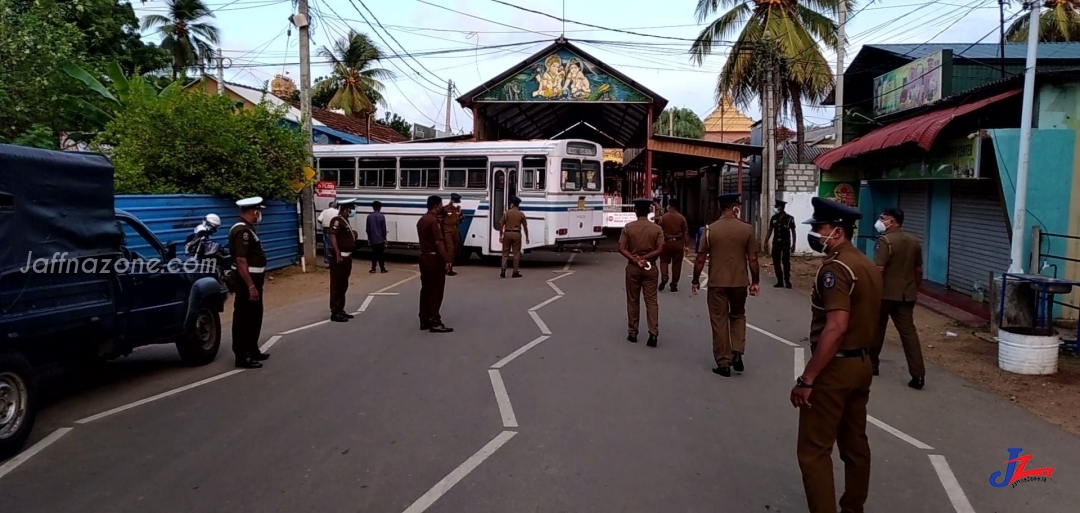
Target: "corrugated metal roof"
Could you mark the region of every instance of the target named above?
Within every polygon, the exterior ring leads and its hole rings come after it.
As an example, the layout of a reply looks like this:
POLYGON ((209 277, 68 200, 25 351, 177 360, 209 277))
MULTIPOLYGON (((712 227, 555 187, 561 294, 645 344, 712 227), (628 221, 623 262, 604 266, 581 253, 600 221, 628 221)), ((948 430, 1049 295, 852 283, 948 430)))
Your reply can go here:
MULTIPOLYGON (((995 59, 1000 58, 1000 46, 996 44, 944 43, 924 43, 922 44, 875 44, 863 46, 886 51, 915 60, 931 54, 940 50, 952 50, 955 57, 960 57, 972 59, 995 59)), ((1039 43, 1037 50, 1037 59, 1075 59, 1080 60, 1080 43, 1074 42, 1067 43, 1039 43)), ((1006 43, 1005 48, 1005 59, 1026 59, 1026 43, 1006 43)))

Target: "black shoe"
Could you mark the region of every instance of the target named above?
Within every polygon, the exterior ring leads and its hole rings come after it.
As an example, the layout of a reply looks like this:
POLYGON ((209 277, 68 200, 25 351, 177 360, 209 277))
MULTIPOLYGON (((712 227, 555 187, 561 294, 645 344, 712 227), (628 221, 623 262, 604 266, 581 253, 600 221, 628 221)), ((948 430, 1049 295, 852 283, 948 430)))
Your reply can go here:
POLYGON ((270 355, 267 353, 264 353, 260 352, 253 355, 251 359, 257 362, 265 361, 269 359, 270 355))
POLYGON ((235 365, 237 368, 250 369, 256 369, 264 367, 260 362, 255 361, 251 358, 236 359, 235 365))
POLYGON ((713 369, 714 373, 724 377, 731 377, 731 371, 730 367, 717 367, 713 369))
POLYGON ((791 289, 792 287, 792 286, 791 282, 786 282, 784 286, 786 287, 784 288, 791 289))
POLYGON ((661 281, 658 286, 658 291, 664 291, 667 284, 667 282, 665 281, 661 281))
POLYGON ((732 359, 732 364, 733 368, 736 372, 740 372, 740 373, 744 371, 744 366, 742 358, 742 353, 734 352, 732 359))
POLYGON ((772 287, 777 288, 782 288, 784 287, 784 283, 782 282, 778 282, 772 287))
POLYGON ((676 292, 678 291, 678 287, 677 284, 673 284, 675 283, 671 284, 670 289, 671 292, 676 292))
POLYGON ((505 278, 506 276, 506 269, 501 269, 500 274, 500 278, 505 278))
POLYGON ((376 273, 376 270, 377 269, 373 268, 369 270, 369 273, 373 274, 376 273))
POLYGON ((647 346, 650 347, 657 347, 658 339, 657 335, 654 335, 650 334, 650 335, 647 342, 647 346))
POLYGON ((341 313, 339 314, 333 314, 330 319, 333 322, 348 322, 350 318, 346 316, 346 314, 341 313))
POLYGON ((380 273, 388 273, 389 271, 387 269, 383 268, 380 271, 380 273))
POLYGON ((447 327, 441 324, 436 326, 431 327, 429 331, 432 333, 450 333, 454 331, 452 328, 447 327))
POLYGON ((878 368, 874 368, 872 372, 872 375, 875 376, 879 376, 880 374, 879 370, 878 368))
POLYGON ((423 331, 427 331, 431 329, 432 327, 432 325, 423 323, 420 323, 420 330, 423 331))
POLYGON ((631 342, 632 343, 637 343, 638 339, 636 334, 631 334, 627 336, 627 341, 631 342))
POLYGON ((514 271, 512 274, 512 278, 521 278, 522 276, 520 272, 514 271))
POLYGON ((346 318, 351 319, 355 318, 355 315, 353 314, 345 313, 343 314, 346 318))
POLYGON ((920 390, 925 386, 925 380, 922 376, 917 378, 913 378, 909 381, 908 386, 913 389, 920 390))
POLYGON ((446 273, 448 277, 449 276, 455 276, 459 273, 454 272, 456 271, 451 270, 446 273))

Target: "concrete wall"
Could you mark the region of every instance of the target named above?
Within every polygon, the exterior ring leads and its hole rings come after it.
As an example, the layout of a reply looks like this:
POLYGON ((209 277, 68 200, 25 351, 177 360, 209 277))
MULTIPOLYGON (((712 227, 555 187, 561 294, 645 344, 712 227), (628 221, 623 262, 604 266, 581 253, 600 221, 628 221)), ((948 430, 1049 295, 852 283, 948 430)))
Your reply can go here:
POLYGON ((786 211, 796 219, 796 253, 808 254, 812 253, 806 238, 811 228, 807 225, 802 225, 802 221, 812 216, 813 211, 810 199, 817 196, 820 171, 814 164, 784 164, 777 172, 777 198, 787 202, 786 211))

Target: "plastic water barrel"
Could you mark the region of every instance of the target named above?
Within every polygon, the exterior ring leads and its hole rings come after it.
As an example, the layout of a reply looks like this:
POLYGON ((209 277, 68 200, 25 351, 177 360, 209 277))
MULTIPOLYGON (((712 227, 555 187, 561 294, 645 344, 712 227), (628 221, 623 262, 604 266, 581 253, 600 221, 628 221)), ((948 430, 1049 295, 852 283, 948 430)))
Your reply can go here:
POLYGON ((998 359, 1000 368, 1008 372, 1026 375, 1050 375, 1057 373, 1060 341, 1060 337, 1052 333, 1029 334, 1015 330, 1001 329, 998 333, 998 359))

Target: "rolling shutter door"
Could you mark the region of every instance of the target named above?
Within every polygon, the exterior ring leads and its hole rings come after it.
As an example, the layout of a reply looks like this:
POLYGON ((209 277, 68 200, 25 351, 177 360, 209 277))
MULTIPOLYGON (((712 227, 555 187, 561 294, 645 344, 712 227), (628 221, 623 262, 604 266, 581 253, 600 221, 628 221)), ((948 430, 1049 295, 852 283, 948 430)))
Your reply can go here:
POLYGON ((1005 212, 997 193, 995 182, 987 180, 971 181, 956 181, 952 182, 951 213, 949 239, 947 284, 949 288, 971 296, 976 285, 982 287, 983 291, 988 291, 989 273, 1006 271, 1010 261, 1010 241, 1005 212))
POLYGON ((922 181, 916 182, 901 182, 899 189, 898 206, 904 213, 903 230, 917 238, 925 249, 927 245, 926 240, 928 212, 927 182, 922 181))

